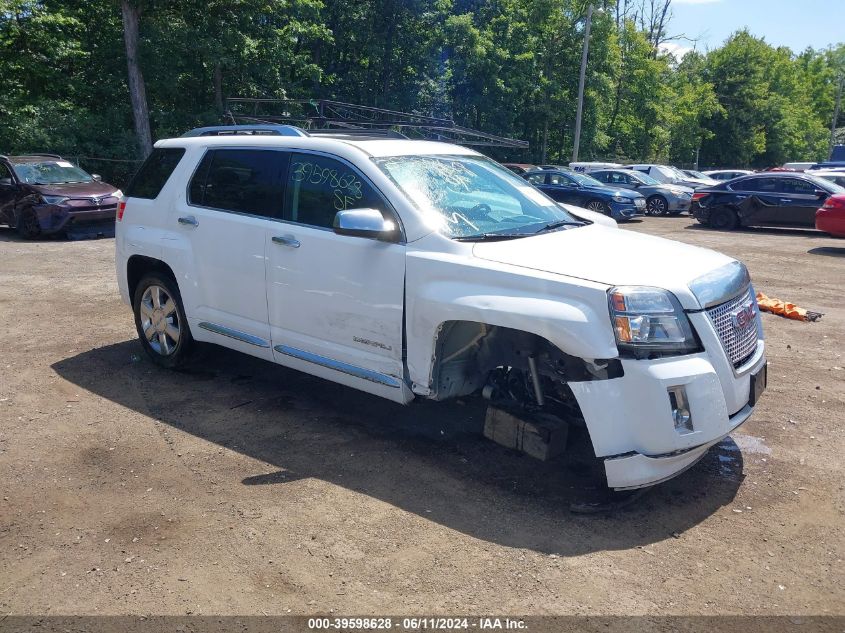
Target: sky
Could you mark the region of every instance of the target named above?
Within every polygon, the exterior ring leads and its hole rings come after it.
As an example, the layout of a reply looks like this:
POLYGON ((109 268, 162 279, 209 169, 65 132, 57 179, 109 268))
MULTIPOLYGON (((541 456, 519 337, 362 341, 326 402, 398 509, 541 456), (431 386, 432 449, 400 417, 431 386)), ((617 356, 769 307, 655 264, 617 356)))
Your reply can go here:
POLYGON ((718 47, 735 31, 746 26, 753 35, 761 37, 774 46, 788 46, 798 53, 809 46, 819 49, 845 41, 845 0, 672 0, 673 17, 668 30, 672 36, 682 34, 698 41, 680 39, 669 43, 664 47, 677 55, 693 48, 701 52, 718 47))

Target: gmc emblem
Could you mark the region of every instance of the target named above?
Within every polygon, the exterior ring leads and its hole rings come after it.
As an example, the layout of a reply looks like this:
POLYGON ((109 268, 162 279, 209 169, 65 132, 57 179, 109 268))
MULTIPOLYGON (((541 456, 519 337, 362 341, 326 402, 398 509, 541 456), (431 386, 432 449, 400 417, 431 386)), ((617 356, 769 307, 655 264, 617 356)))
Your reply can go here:
POLYGON ((754 306, 753 302, 749 302, 735 310, 731 313, 731 320, 734 330, 743 331, 750 327, 753 324, 755 315, 754 306))

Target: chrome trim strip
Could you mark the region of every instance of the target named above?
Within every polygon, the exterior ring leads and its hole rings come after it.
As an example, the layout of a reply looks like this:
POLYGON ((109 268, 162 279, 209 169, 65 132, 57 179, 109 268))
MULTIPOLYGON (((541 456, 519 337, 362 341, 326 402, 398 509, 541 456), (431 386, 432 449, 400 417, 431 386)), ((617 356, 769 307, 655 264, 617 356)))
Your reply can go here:
POLYGON ((698 301, 703 310, 713 306, 718 305, 730 300, 743 293, 751 282, 749 273, 745 265, 738 261, 734 261, 693 280, 688 286, 690 290, 698 301))
POLYGON ((259 347, 266 348, 270 348, 270 342, 258 337, 220 325, 207 322, 200 322, 199 327, 208 331, 259 347))
POLYGON ((394 388, 401 388, 401 383, 397 378, 312 353, 295 348, 283 345, 276 345, 273 350, 285 355, 312 363, 362 379, 394 388))

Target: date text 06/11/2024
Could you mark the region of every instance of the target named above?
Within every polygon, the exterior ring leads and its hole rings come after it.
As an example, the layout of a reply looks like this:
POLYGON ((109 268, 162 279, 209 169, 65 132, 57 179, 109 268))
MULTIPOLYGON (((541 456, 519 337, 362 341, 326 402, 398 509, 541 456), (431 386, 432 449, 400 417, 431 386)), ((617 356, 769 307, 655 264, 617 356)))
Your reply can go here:
MULTIPOLYGON (((401 620, 402 629, 411 631, 432 630, 527 630, 528 626, 524 620, 507 618, 491 617, 468 618, 462 617, 406 617, 401 620)), ((307 623, 310 630, 353 630, 357 629, 378 630, 392 630, 400 622, 389 617, 377 618, 309 618, 307 623)))

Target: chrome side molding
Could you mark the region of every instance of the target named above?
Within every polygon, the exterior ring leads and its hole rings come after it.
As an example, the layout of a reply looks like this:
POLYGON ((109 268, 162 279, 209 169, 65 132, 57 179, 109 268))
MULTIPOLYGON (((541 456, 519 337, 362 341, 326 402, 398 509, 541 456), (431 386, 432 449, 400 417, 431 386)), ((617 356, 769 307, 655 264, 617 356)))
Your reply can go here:
POLYGON ((737 260, 697 278, 689 283, 689 288, 698 301, 703 310, 723 303, 738 296, 746 290, 751 282, 749 273, 745 265, 737 260))
POLYGON ((401 388, 401 383, 397 378, 319 355, 295 348, 284 345, 276 345, 274 350, 282 354, 301 360, 315 364, 359 378, 390 387, 395 388, 401 388))
POLYGON ((270 348, 270 342, 263 339, 240 331, 216 324, 208 322, 200 322, 199 327, 208 331, 237 340, 259 347, 266 348, 270 348))

